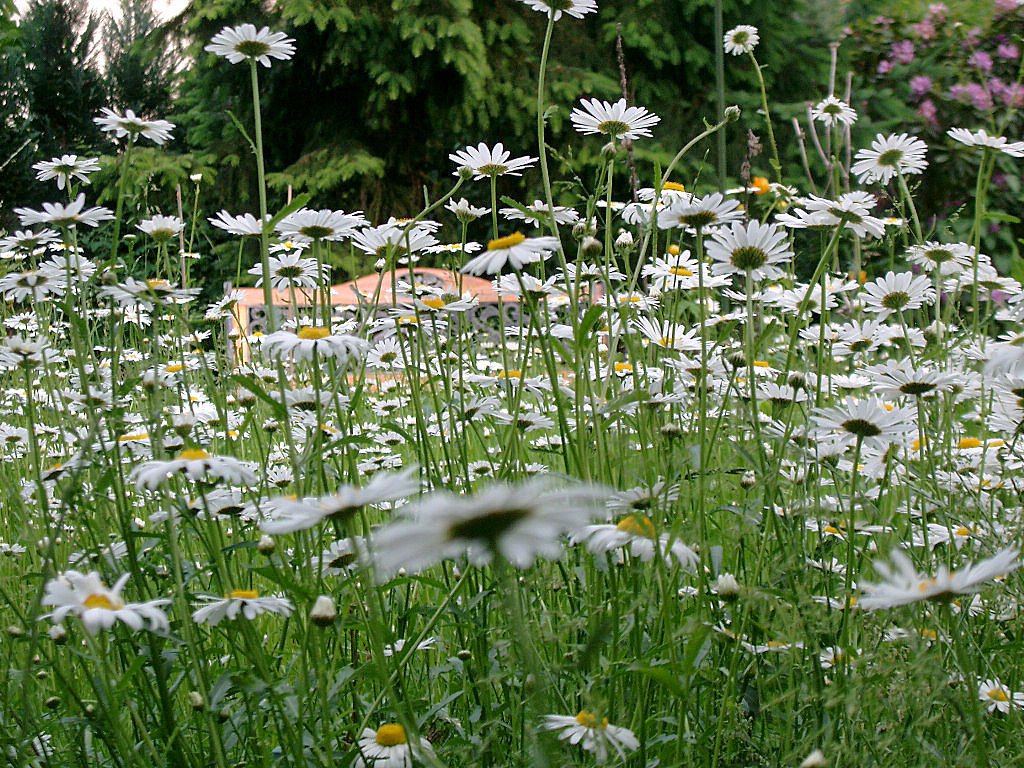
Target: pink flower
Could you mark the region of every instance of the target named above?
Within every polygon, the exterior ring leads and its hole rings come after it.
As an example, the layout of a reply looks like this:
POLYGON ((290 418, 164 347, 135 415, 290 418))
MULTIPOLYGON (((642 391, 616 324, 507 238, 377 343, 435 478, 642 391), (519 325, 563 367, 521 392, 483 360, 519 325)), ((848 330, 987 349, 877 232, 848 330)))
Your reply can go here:
POLYGON ((888 60, 883 60, 879 62, 877 69, 877 73, 881 75, 887 74, 891 71, 893 67, 893 63, 888 60))
POLYGON ((993 102, 991 94, 986 90, 984 86, 978 83, 972 83, 967 86, 967 91, 971 101, 975 108, 979 110, 986 111, 992 108, 993 102))
POLYGON ((1018 83, 1014 83, 1004 87, 1001 97, 1004 104, 1009 107, 1016 108, 1020 108, 1024 107, 1024 85, 1018 83))
POLYGON ((921 40, 932 40, 936 35, 936 31, 934 26, 929 19, 925 19, 911 26, 912 33, 921 40))
POLYGON ((998 45, 996 51, 996 56, 1001 59, 1010 61, 1015 60, 1020 56, 1020 52, 1017 46, 1011 43, 1003 43, 998 45))
POLYGON ((1018 6, 1017 0, 995 0, 994 5, 994 10, 996 15, 1005 15, 1014 12, 1018 6))
POLYGON ((923 75, 919 75, 911 78, 910 83, 910 89, 913 96, 920 97, 927 93, 931 90, 933 83, 932 79, 930 77, 923 75))
POLYGON ((939 125, 937 118, 937 110, 935 105, 931 99, 925 99, 918 108, 917 113, 932 127, 936 129, 939 125))
POLYGON ((892 57, 897 63, 904 64, 910 64, 915 59, 915 49, 912 41, 908 40, 904 40, 895 43, 892 45, 890 53, 892 57))
POLYGON ((970 92, 967 85, 957 84, 950 87, 949 96, 952 99, 962 103, 965 103, 970 100, 970 92))
POLYGON ((928 10, 928 15, 932 20, 941 22, 944 21, 948 12, 948 7, 943 3, 934 3, 929 5, 928 10))
POLYGON ((973 27, 966 32, 962 46, 966 49, 972 49, 977 47, 981 39, 982 29, 979 27, 973 27))
POLYGON ((976 51, 968 58, 968 65, 976 68, 985 73, 990 72, 993 65, 993 61, 991 55, 983 51, 976 51))

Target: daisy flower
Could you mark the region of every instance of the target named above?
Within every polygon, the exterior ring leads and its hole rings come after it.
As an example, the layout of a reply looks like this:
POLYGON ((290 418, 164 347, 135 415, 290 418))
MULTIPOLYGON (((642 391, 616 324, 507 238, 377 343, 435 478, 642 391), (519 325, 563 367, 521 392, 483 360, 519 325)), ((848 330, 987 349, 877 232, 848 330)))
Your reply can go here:
POLYGON ((985 702, 986 710, 990 713, 995 712, 1008 713, 1012 708, 1019 709, 1024 708, 1024 692, 1012 692, 997 679, 987 679, 979 682, 978 696, 980 701, 985 702))
POLYGON ((253 485, 258 478, 248 464, 229 456, 212 456, 202 449, 193 448, 182 451, 175 459, 149 461, 135 468, 130 475, 138 489, 154 490, 168 481, 176 474, 180 473, 195 481, 215 479, 221 479, 233 484, 242 485, 253 485))
POLYGON ((949 601, 956 595, 977 593, 985 582, 1009 574, 1020 566, 1017 547, 1011 547, 1001 551, 991 558, 969 565, 960 570, 950 571, 943 564, 934 577, 919 574, 910 559, 901 550, 894 550, 890 556, 892 566, 879 560, 874 563, 875 568, 885 581, 879 583, 870 583, 860 585, 866 594, 857 602, 859 606, 868 610, 896 607, 924 600, 939 601, 949 601))
POLYGON ((528 238, 519 231, 510 235, 489 241, 486 250, 468 262, 461 271, 472 275, 497 274, 508 264, 518 271, 524 264, 537 262, 547 258, 560 247, 559 240, 552 236, 528 238))
POLYGON ((282 60, 290 60, 295 53, 294 40, 281 32, 271 32, 267 26, 257 30, 253 24, 246 23, 235 27, 225 27, 211 39, 210 43, 203 50, 227 58, 233 65, 249 59, 254 59, 267 68, 271 66, 271 58, 282 60))
POLYGON ((87 575, 72 570, 64 573, 47 583, 41 605, 54 607, 53 611, 40 618, 50 618, 54 624, 61 624, 69 614, 79 618, 88 634, 96 635, 100 629, 109 629, 119 621, 136 631, 147 628, 152 631, 169 632, 169 622, 161 607, 171 602, 167 599, 150 600, 144 603, 124 603, 120 593, 131 574, 123 574, 111 588, 105 586, 96 571, 87 575))
POLYGON ((484 564, 499 555, 518 568, 528 568, 537 558, 556 559, 562 555, 561 535, 584 526, 608 496, 608 490, 599 486, 580 484, 556 489, 548 478, 534 478, 518 485, 494 484, 473 497, 462 497, 443 492, 437 492, 406 508, 402 517, 376 532, 371 541, 372 555, 379 580, 385 579, 402 567, 414 571, 467 553, 474 564, 484 564))
POLYGON ((39 161, 31 167, 38 172, 36 177, 38 181, 45 181, 56 179, 58 189, 63 191, 73 177, 85 184, 90 184, 88 174, 99 170, 98 158, 80 158, 76 155, 71 154, 45 161, 39 161))
POLYGON ((752 53, 759 42, 759 33, 756 27, 749 25, 739 25, 725 33, 723 40, 723 44, 725 52, 735 56, 752 53))
POLYGON ((844 404, 816 410, 812 417, 820 433, 832 436, 843 445, 849 445, 860 439, 865 445, 884 451, 892 444, 901 442, 916 429, 914 411, 909 408, 887 408, 881 400, 874 398, 862 400, 847 398, 844 404))
POLYGON ((917 397, 926 397, 951 390, 954 385, 962 381, 958 375, 925 368, 915 368, 905 361, 888 360, 885 364, 874 365, 864 369, 863 373, 873 379, 873 390, 879 396, 897 398, 902 396, 917 397))
POLYGON ((592 554, 601 555, 616 550, 629 548, 630 554, 643 562, 650 562, 656 554, 661 554, 667 566, 671 567, 673 557, 684 570, 694 571, 699 563, 699 557, 695 551, 678 539, 673 539, 671 534, 664 533, 659 536, 651 519, 646 515, 638 512, 625 516, 615 524, 600 524, 586 526, 570 536, 570 544, 584 543, 592 554))
POLYGON ((225 619, 234 620, 240 615, 247 620, 251 620, 265 613, 270 613, 287 617, 293 612, 294 606, 287 598, 277 595, 262 597, 254 590, 233 590, 223 598, 205 595, 198 596, 206 603, 191 614, 194 623, 215 626, 225 619))
POLYGON ((285 498, 276 500, 269 517, 259 525, 263 531, 273 534, 284 534, 311 528, 328 519, 342 520, 350 517, 363 508, 405 498, 419 491, 420 487, 418 480, 413 477, 418 470, 415 466, 399 472, 382 472, 375 474, 364 486, 346 485, 333 494, 316 498, 294 500, 285 498))
POLYGON ((812 214, 819 214, 823 216, 815 223, 822 223, 828 226, 842 225, 860 237, 869 237, 880 238, 884 236, 885 228, 883 221, 869 214, 876 207, 876 199, 872 194, 862 191, 843 193, 836 201, 811 195, 804 205, 812 214))
POLYGON ((908 262, 923 269, 928 272, 932 272, 938 269, 942 275, 950 275, 959 273, 971 268, 975 258, 976 251, 974 247, 965 243, 944 244, 934 241, 929 241, 922 244, 911 246, 908 250, 906 256, 908 262))
POLYGON ((69 227, 81 224, 91 227, 97 227, 101 222, 113 219, 114 215, 110 210, 104 207, 94 207, 85 209, 85 194, 79 194, 74 201, 67 204, 55 203, 43 203, 43 211, 37 211, 26 208, 15 208, 14 213, 18 215, 22 226, 30 226, 36 224, 48 224, 69 227))
POLYGON ((397 723, 384 723, 376 730, 369 728, 363 730, 358 742, 359 753, 353 763, 354 768, 413 768, 414 764, 421 764, 433 754, 430 742, 422 738, 410 742, 403 726, 397 723))
POLYGON ((558 732, 558 738, 574 745, 579 745, 585 750, 594 754, 598 763, 607 762, 610 747, 617 754, 620 760, 625 759, 626 753, 639 749, 639 741, 630 729, 609 724, 608 719, 591 710, 583 709, 575 716, 548 715, 544 717, 541 726, 543 730, 558 732))
POLYGON ((712 275, 749 274, 755 281, 784 274, 776 265, 787 261, 795 256, 787 244, 785 231, 773 225, 760 223, 754 219, 746 224, 734 221, 728 229, 724 228, 716 232, 707 246, 707 255, 712 261, 712 275))
POLYGON ((296 331, 281 329, 263 338, 260 344, 261 349, 272 359, 279 359, 290 355, 296 360, 310 360, 317 356, 321 358, 333 358, 344 364, 351 358, 363 355, 369 349, 369 343, 363 339, 347 334, 335 333, 327 326, 304 326, 296 331))
POLYGON ((860 183, 887 183, 899 174, 906 175, 922 174, 928 164, 925 158, 927 146, 922 140, 904 133, 886 136, 878 133, 870 148, 858 150, 851 170, 856 174, 860 183))
POLYGON ((342 211, 301 209, 285 217, 277 226, 278 233, 287 240, 300 237, 312 240, 337 241, 350 237, 360 227, 368 226, 368 222, 363 216, 361 211, 346 213, 342 211))
POLYGON ((897 273, 890 271, 885 276, 865 285, 861 296, 865 310, 876 314, 881 318, 888 317, 891 313, 917 309, 924 305, 931 305, 935 300, 935 292, 927 277, 906 272, 897 273))
POLYGON ((830 95, 818 103, 812 108, 811 113, 814 119, 830 128, 840 124, 848 126, 853 124, 857 119, 857 113, 848 104, 832 95, 830 95))
MULTIPOLYGON (((317 259, 303 257, 300 251, 285 252, 278 256, 269 256, 270 285, 276 290, 284 290, 290 288, 314 288, 327 281, 330 265, 326 263, 321 263, 318 269, 317 259)), ((256 286, 261 286, 263 282, 262 277, 263 271, 262 264, 258 264, 248 270, 248 274, 257 275, 256 286)))
MULTIPOLYGON (((511 207, 499 209, 499 213, 507 219, 528 221, 539 225, 548 222, 552 215, 552 211, 544 201, 535 200, 533 204, 525 207, 526 211, 511 207)), ((555 206, 553 214, 556 224, 567 224, 574 223, 579 220, 579 213, 571 207, 555 206)))
POLYGON ((474 206, 465 198, 460 198, 458 201, 451 199, 446 203, 445 208, 455 215, 461 223, 469 223, 489 213, 491 208, 474 206))
POLYGON ((107 108, 102 108, 100 117, 96 117, 92 120, 105 132, 114 134, 116 138, 128 137, 130 142, 134 142, 140 136, 149 139, 159 146, 172 138, 171 133, 175 125, 165 120, 144 120, 136 116, 131 108, 122 116, 107 108))
POLYGON ((471 169, 476 180, 504 175, 520 176, 522 170, 532 167, 538 158, 526 156, 510 159, 511 153, 503 148, 503 144, 499 142, 491 149, 482 141, 477 147, 467 147, 460 151, 449 155, 449 159, 456 164, 457 168, 453 175, 459 176, 459 168, 467 167, 471 169))
POLYGON ((658 228, 665 229, 676 227, 690 227, 700 232, 710 227, 725 224, 743 217, 743 212, 739 208, 739 200, 725 198, 722 194, 717 192, 703 197, 677 198, 669 202, 666 209, 658 215, 658 228))
POLYGON ((156 215, 148 219, 145 219, 139 222, 136 228, 148 235, 158 242, 165 242, 169 241, 178 235, 184 228, 184 222, 176 216, 156 215))
POLYGON ((596 12, 598 8, 596 0, 519 0, 536 11, 542 12, 546 14, 553 14, 553 20, 557 22, 561 17, 563 12, 574 18, 581 19, 585 14, 596 12))
POLYGON ((642 137, 651 137, 650 128, 660 123, 660 117, 650 113, 643 107, 629 107, 623 97, 613 104, 596 99, 583 99, 580 107, 575 108, 569 116, 577 131, 586 135, 592 134, 603 135, 614 138, 633 140, 642 137))
POLYGON ((962 144, 973 147, 979 147, 996 150, 1015 158, 1024 157, 1024 141, 1012 142, 1003 136, 991 136, 983 129, 973 132, 963 128, 951 128, 946 132, 952 139, 962 144))
POLYGON ((262 232, 262 227, 258 219, 248 212, 237 216, 230 215, 227 210, 221 210, 216 216, 207 218, 210 224, 231 234, 244 237, 253 236, 260 236, 262 232))

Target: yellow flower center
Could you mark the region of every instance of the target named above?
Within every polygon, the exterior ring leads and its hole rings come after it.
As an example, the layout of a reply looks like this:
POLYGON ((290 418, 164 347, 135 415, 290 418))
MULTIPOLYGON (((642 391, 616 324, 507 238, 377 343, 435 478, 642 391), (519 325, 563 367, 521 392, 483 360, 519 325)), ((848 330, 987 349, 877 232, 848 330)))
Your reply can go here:
POLYGON ((625 362, 618 362, 613 365, 614 372, 622 374, 631 373, 634 369, 632 364, 625 362))
POLYGON ((446 304, 442 296, 432 296, 422 299, 423 304, 433 309, 442 309, 446 304))
POLYGON ((768 179, 764 177, 757 176, 752 179, 751 187, 755 190, 753 194, 762 195, 770 191, 770 183, 768 179))
POLYGON ((258 591, 254 590, 232 590, 227 596, 228 598, 235 599, 255 599, 259 597, 258 591))
POLYGON ((330 328, 319 326, 308 326, 300 329, 296 334, 298 338, 305 340, 317 340, 322 339, 330 335, 330 328))
POLYGON ((492 240, 488 242, 487 250, 491 251, 510 248, 517 245, 525 241, 526 236, 520 232, 516 232, 510 235, 492 240))
POLYGON ((598 718, 597 714, 590 710, 581 710, 576 717, 576 722, 582 727, 590 729, 605 729, 608 725, 608 718, 598 718))
POLYGON ((957 447, 961 449, 969 449, 981 447, 981 439, 974 437, 966 437, 960 439, 958 442, 957 447))
POLYGON ((378 745, 387 747, 391 747, 407 743, 406 733, 403 726, 397 723, 387 723, 379 727, 376 733, 375 740, 378 745))
POLYGON ((781 641, 770 640, 766 642, 766 647, 775 649, 780 648, 787 647, 788 643, 781 641))
POLYGON ((667 251, 670 255, 679 255, 680 251, 680 246, 676 244, 672 244, 668 246, 667 251))
POLYGON ((1009 696, 1002 688, 992 688, 987 691, 987 695, 990 699, 1001 702, 1005 702, 1009 701, 1009 696))
POLYGON ((509 378, 522 379, 522 374, 521 370, 515 369, 507 371, 500 371, 496 376, 497 379, 511 379, 509 378))
POLYGON ((648 516, 640 514, 632 514, 619 521, 616 527, 619 531, 633 535, 651 539, 656 538, 656 531, 653 523, 648 516))
POLYGON ((964 526, 960 526, 955 529, 954 535, 959 536, 970 536, 972 532, 968 527, 964 526))
POLYGON ((121 436, 118 439, 119 442, 126 442, 131 441, 148 439, 149 434, 145 432, 140 432, 142 433, 129 434, 121 436))
POLYGON ((182 364, 178 363, 173 363, 175 364, 170 364, 164 367, 164 371, 167 373, 176 373, 181 371, 186 367, 182 364))
POLYGON ((201 449, 187 449, 182 451, 178 455, 178 460, 191 461, 200 461, 209 458, 210 456, 207 452, 201 449))
POLYGON ((165 279, 157 279, 148 279, 145 281, 147 286, 151 289, 166 289, 170 287, 169 281, 165 279))
POLYGON ((685 267, 681 267, 680 266, 669 268, 669 272, 673 275, 683 277, 689 277, 693 276, 693 272, 685 267))
POLYGON ((769 362, 760 360, 756 360, 752 363, 754 367, 763 368, 769 368, 770 366, 769 362))
POLYGON ((667 181, 662 184, 662 191, 667 190, 681 192, 685 192, 685 188, 683 184, 677 182, 667 181))
POLYGON ((91 594, 84 599, 83 604, 85 608, 98 608, 108 610, 117 610, 123 607, 123 603, 115 599, 113 600, 106 595, 100 594, 91 594))

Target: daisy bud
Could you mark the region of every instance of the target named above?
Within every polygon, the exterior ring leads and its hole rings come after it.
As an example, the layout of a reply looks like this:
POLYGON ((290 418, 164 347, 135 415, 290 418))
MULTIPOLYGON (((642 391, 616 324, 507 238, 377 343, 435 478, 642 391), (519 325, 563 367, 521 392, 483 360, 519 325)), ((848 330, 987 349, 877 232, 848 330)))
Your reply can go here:
POLYGON ((573 226, 572 233, 574 239, 580 240, 589 234, 589 229, 585 221, 580 221, 573 226))
POLYGON ((375 261, 374 268, 378 271, 383 271, 386 266, 386 260, 382 258, 375 261))
POLYGON ((261 554, 268 555, 274 552, 276 548, 276 543, 269 535, 262 535, 257 544, 257 549, 261 554))
POLYGON ((312 622, 318 626, 325 627, 331 625, 337 616, 336 606, 333 599, 329 596, 321 595, 316 600, 310 612, 310 618, 312 622))
POLYGON ((724 601, 733 601, 739 598, 741 588, 736 578, 730 573, 721 573, 717 579, 713 589, 720 599, 724 601))
POLYGON ((738 105, 731 105, 725 109, 724 114, 726 120, 730 122, 735 122, 740 118, 741 110, 738 105))
POLYGON ((827 768, 828 762, 825 756, 821 750, 816 749, 805 758, 800 764, 800 768, 827 768))
POLYGON ((619 250, 624 250, 632 248, 634 244, 633 236, 628 230, 620 230, 615 241, 615 248, 619 250))
POLYGON ((223 723, 230 719, 231 713, 229 708, 225 707, 218 712, 218 721, 223 723))
POLYGON ((58 645, 63 645, 67 640, 67 634, 66 629, 60 624, 51 626, 47 632, 47 634, 51 641, 58 645))
POLYGON ((456 654, 457 658, 463 661, 469 661, 472 657, 472 652, 467 649, 461 649, 456 654))
POLYGON ((53 710, 58 708, 61 704, 61 698, 53 696, 46 699, 45 706, 49 709, 53 710))
POLYGON ((674 423, 667 423, 661 427, 661 434, 667 438, 672 439, 679 437, 682 433, 682 430, 680 426, 674 423))
POLYGON ((92 717, 95 713, 95 706, 92 704, 87 704, 84 709, 84 712, 87 717, 92 717))
POLYGON ((790 373, 788 379, 788 384, 795 390, 799 390, 806 387, 806 379, 803 373, 794 371, 795 372, 790 373))
POLYGON ((602 252, 603 248, 602 244, 596 237, 588 236, 583 239, 581 246, 585 255, 590 256, 597 256, 602 252))
POLYGON ((44 680, 48 678, 48 672, 45 670, 40 670, 35 674, 36 678, 40 680, 44 680))
POLYGON ((731 367, 736 368, 742 368, 746 366, 746 357, 744 353, 738 351, 732 353, 727 356, 726 360, 731 367))
POLYGON ((469 166, 463 165, 458 168, 458 177, 464 181, 468 181, 473 178, 474 174, 473 168, 469 166))
POLYGON ((602 147, 601 152, 602 158, 609 161, 614 159, 617 153, 617 145, 613 142, 608 142, 602 147))
POLYGON ((100 283, 104 285, 113 285, 119 282, 118 277, 114 271, 110 270, 104 270, 100 276, 100 283))
POLYGON ((203 711, 206 707, 206 703, 203 696, 197 691, 190 691, 188 695, 189 701, 191 706, 194 711, 203 711))
POLYGON ((12 625, 7 628, 7 632, 10 637, 14 638, 18 638, 24 636, 25 632, 23 628, 15 625, 12 625))
POLYGON ((263 430, 269 433, 274 433, 280 428, 280 424, 277 420, 273 419, 269 419, 264 422, 262 426, 263 430))
POLYGON ((740 484, 744 489, 750 489, 756 485, 757 479, 755 473, 751 470, 746 470, 741 477, 740 484))

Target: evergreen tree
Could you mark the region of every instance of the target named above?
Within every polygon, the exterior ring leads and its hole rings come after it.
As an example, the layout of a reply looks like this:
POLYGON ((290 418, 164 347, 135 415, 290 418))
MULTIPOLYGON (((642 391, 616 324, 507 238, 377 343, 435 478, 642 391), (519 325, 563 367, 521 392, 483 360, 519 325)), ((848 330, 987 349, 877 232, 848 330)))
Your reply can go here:
POLYGON ((177 47, 161 27, 151 0, 121 0, 120 17, 107 13, 104 21, 102 40, 111 104, 118 109, 132 109, 141 116, 147 118, 163 118, 170 110, 174 71, 179 58, 177 47))

